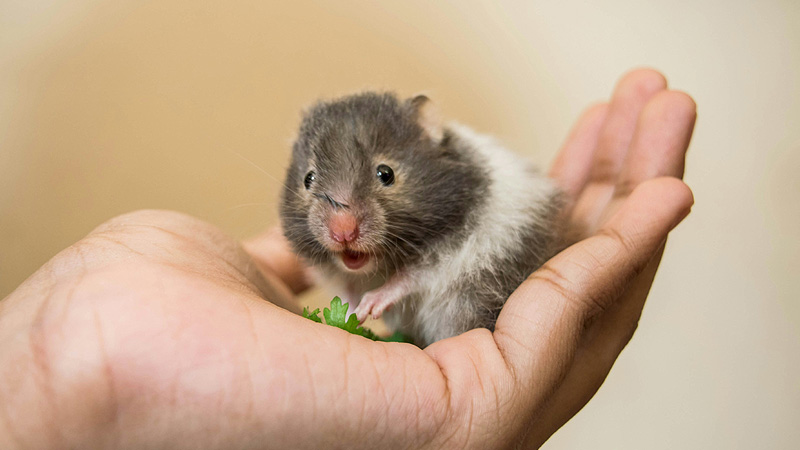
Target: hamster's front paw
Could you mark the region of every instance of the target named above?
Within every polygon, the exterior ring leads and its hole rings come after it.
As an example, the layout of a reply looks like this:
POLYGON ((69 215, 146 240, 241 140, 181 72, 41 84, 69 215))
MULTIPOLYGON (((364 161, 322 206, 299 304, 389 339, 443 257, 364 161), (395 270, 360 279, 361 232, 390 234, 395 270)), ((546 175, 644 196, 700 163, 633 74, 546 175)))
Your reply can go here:
POLYGON ((355 311, 356 316, 361 324, 370 315, 375 319, 380 318, 384 311, 413 291, 414 287, 413 278, 407 274, 401 273, 397 273, 382 286, 364 294, 358 306, 355 311))
POLYGON ((400 298, 393 298, 388 294, 391 294, 391 290, 384 287, 368 292, 364 294, 355 311, 355 313, 360 323, 363 323, 370 315, 375 319, 380 318, 383 312, 400 298))

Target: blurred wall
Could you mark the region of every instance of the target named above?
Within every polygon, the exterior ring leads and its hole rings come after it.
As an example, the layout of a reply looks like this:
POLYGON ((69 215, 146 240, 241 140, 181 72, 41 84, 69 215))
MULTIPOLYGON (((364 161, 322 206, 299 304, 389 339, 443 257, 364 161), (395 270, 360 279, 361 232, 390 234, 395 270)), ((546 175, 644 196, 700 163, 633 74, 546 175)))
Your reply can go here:
POLYGON ((649 65, 664 71, 672 86, 692 93, 699 106, 699 120, 686 172, 697 201, 692 215, 673 235, 639 330, 596 398, 546 445, 550 448, 796 448, 800 439, 800 276, 800 118, 800 4, 796 0, 643 2, 639 1, 480 2, 376 1, 318 2, 200 1, 0 0, 0 298, 8 293, 47 259, 111 216, 139 208, 172 208, 207 219, 242 239, 276 222, 276 198, 300 109, 316 99, 368 88, 392 89, 406 96, 424 91, 440 103, 446 115, 498 136, 508 145, 544 165, 551 159, 574 118, 587 103, 607 97, 617 77, 631 67, 649 65))

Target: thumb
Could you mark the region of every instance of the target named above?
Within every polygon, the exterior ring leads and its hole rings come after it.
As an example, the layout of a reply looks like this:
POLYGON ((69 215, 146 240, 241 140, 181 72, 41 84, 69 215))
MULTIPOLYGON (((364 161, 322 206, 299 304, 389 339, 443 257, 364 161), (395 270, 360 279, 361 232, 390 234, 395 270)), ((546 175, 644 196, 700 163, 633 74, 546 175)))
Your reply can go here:
POLYGON ((675 178, 664 177, 641 183, 606 225, 593 236, 577 243, 557 255, 534 273, 510 297, 499 316, 495 331, 495 340, 523 392, 536 392, 545 395, 554 389, 566 373, 588 324, 616 302, 659 250, 667 235, 688 213, 693 203, 692 192, 683 182, 675 178))

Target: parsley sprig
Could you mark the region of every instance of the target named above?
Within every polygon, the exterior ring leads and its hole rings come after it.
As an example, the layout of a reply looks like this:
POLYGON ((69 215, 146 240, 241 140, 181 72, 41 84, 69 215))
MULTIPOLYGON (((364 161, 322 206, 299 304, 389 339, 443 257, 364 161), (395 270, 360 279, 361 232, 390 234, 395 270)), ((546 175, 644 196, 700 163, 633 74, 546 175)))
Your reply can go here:
MULTIPOLYGON (((396 332, 387 338, 382 338, 368 328, 360 326, 357 318, 354 313, 347 316, 348 306, 343 304, 338 296, 331 299, 330 308, 325 307, 322 313, 326 324, 375 341, 394 342, 404 342, 411 343, 410 340, 399 332, 396 332)), ((320 310, 318 307, 311 312, 308 307, 304 307, 302 315, 304 317, 318 323, 323 323, 322 318, 319 317, 320 310)))

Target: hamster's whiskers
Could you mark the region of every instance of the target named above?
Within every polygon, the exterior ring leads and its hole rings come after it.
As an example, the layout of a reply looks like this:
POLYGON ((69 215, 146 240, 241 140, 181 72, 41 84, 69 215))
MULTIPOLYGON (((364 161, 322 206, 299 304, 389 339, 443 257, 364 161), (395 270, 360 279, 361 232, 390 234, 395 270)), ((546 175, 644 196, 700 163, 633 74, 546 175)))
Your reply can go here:
MULTIPOLYGON (((404 238, 386 229, 384 232, 386 236, 394 238, 405 243, 415 251, 418 253, 421 253, 421 249, 416 245, 404 238)), ((388 240, 384 238, 383 241, 384 243, 393 245, 399 250, 403 252, 406 256, 410 256, 410 253, 404 249, 395 242, 388 240)))
POLYGON ((277 182, 282 186, 296 195, 300 196, 301 194, 300 192, 294 189, 289 186, 283 181, 279 179, 252 161, 236 151, 228 148, 228 151, 234 154, 250 164, 273 180, 277 182))
POLYGON ((409 222, 402 226, 392 225, 387 226, 387 231, 394 230, 400 232, 410 230, 423 232, 432 237, 436 237, 443 236, 447 234, 444 230, 438 230, 428 227, 421 226, 421 225, 409 222))
POLYGON ((226 211, 230 211, 236 209, 249 206, 267 206, 273 204, 270 202, 254 202, 252 203, 245 203, 233 206, 226 209, 226 211))

